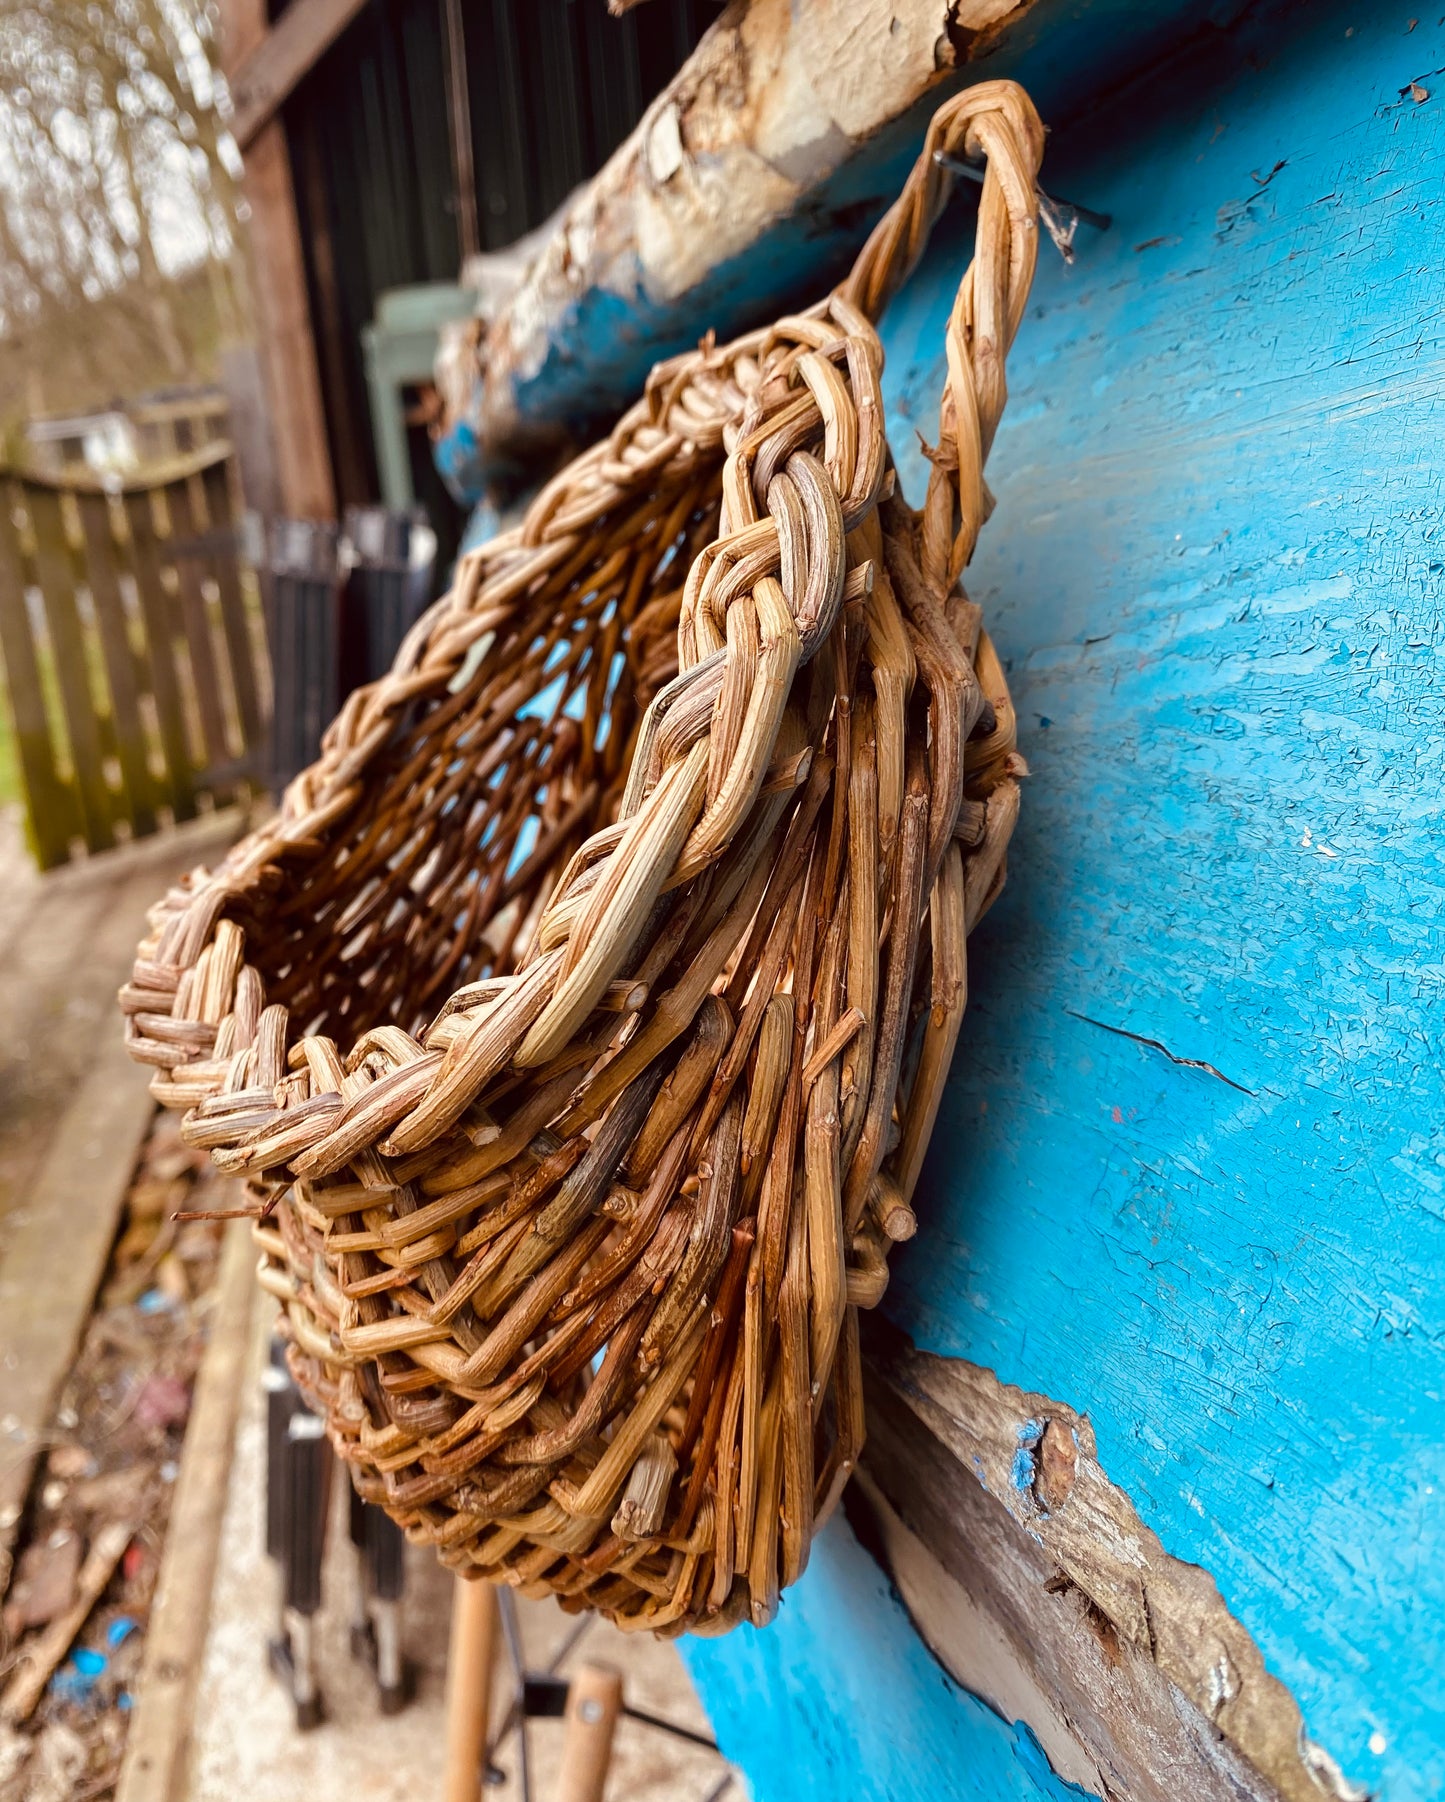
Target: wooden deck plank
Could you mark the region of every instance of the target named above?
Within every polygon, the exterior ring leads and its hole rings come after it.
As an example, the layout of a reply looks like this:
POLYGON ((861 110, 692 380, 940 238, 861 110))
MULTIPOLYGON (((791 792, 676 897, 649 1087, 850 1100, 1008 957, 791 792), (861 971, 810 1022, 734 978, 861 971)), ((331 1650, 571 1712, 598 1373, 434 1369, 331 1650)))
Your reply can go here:
POLYGON ((178 1802, 190 1746, 195 1694, 206 1640, 243 1378, 246 1372, 250 1321, 257 1294, 253 1277, 255 1255, 248 1223, 233 1221, 224 1243, 208 1343, 196 1384, 157 1587, 147 1629, 143 1661, 136 1689, 137 1703, 116 1792, 117 1802, 178 1802))
POLYGON ((0 1367, 5 1373, 5 1404, 9 1437, 0 1471, 0 1574, 8 1574, 11 1550, 43 1437, 76 1350, 112 1245, 122 1205, 141 1143, 155 1109, 116 1031, 98 1037, 96 1058, 59 1125, 26 1206, 10 1210, 0 1271, 0 1367))
POLYGON ((0 965, 7 1031, 0 1049, 0 1221, 7 1221, 24 1205, 53 1135, 61 1130, 73 1098, 100 1046, 120 1033, 114 1009, 114 991, 125 978, 144 927, 144 911, 165 886, 171 871, 160 868, 120 882, 104 881, 58 889, 43 883, 31 914, 18 929, 0 965))
POLYGON ((225 814, 37 878, 12 838, 7 857, 0 853, 0 883, 18 898, 0 921, 0 1008, 7 1029, 0 1039, 0 1224, 27 1196, 53 1137, 96 1052, 98 1043, 119 1030, 113 995, 128 974, 149 906, 178 874, 198 863, 213 863, 240 827, 240 814, 225 814))
POLYGON ((154 1112, 144 1076, 125 1053, 113 992, 127 975, 148 906, 178 873, 217 855, 240 828, 240 815, 230 814, 37 878, 24 869, 0 869, 0 880, 23 890, 23 913, 0 921, 0 993, 7 1030, 0 1049, 0 1389, 10 1430, 0 1460, 0 1589, 41 1440, 102 1276, 142 1139, 154 1112))

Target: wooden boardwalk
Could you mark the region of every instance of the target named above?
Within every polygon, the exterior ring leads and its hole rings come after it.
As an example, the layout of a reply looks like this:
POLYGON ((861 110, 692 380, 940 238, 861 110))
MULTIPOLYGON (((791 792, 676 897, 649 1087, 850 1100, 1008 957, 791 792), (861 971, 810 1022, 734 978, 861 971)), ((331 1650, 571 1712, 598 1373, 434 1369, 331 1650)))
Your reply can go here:
POLYGON ((3 1591, 11 1544, 42 1439, 105 1265, 139 1144, 153 1112, 144 1074, 125 1054, 113 995, 128 973, 147 907, 174 877, 198 862, 212 861, 239 829, 240 814, 231 812, 43 876, 29 863, 15 814, 0 814, 0 1242, 0 1585, 3 1591))

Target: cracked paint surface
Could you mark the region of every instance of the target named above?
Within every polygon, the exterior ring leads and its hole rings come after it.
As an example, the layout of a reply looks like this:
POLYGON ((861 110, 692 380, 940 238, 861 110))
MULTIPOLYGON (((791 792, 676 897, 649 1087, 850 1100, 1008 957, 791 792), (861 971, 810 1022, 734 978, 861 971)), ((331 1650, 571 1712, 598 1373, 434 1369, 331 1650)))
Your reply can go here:
MULTIPOLYGON (((1005 898, 974 942, 970 1012, 918 1208, 927 1228, 899 1261, 889 1311, 928 1349, 965 1356, 1089 1411, 1107 1465, 1172 1551, 1206 1566, 1351 1775, 1397 1802, 1445 1790, 1442 1336, 1445 1332, 1445 1138, 1441 1072, 1441 777, 1445 740, 1441 427, 1445 100, 1400 99, 1406 79, 1445 63, 1445 30, 1389 6, 1364 19, 1329 6, 1258 23, 1243 44, 1262 64, 1212 89, 1183 77, 1139 101, 1160 114, 1095 152, 1082 131, 1052 147, 1051 181, 1115 217, 1069 272, 1047 258, 1010 370, 1011 402, 989 472, 999 503, 969 581, 1008 653, 1029 784, 1005 898)), ((954 255, 941 246, 889 322, 896 413, 927 428, 940 367, 930 353, 954 255)))
MULTIPOLYGON (((999 503, 968 578, 1009 667, 1029 782, 1004 897, 972 940, 969 1013, 918 1201, 921 1233, 898 1257, 885 1307, 925 1350, 965 1358, 1089 1413, 1104 1463, 1173 1555, 1205 1566, 1353 1784, 1387 1802, 1424 1802, 1445 1792, 1445 1402, 1445 1084, 1442 1080, 1441 822, 1445 727, 1441 455, 1445 287, 1445 26, 1396 6, 1263 9, 1217 44, 1206 29, 1175 65, 1052 139, 1045 181, 1114 218, 1108 235, 1082 234, 1072 271, 1044 249, 1034 300, 1009 366, 1011 400, 988 473, 999 503)), ((972 222, 960 205, 885 323, 890 429, 910 495, 922 493, 924 464, 912 431, 935 432, 942 327, 972 222)), ((908 1801, 974 1789, 874 1784, 867 1759, 898 1734, 953 1720, 956 1699, 922 1684, 864 1727, 817 1725, 815 1751, 775 1764, 755 1724, 749 1768, 760 1799, 838 1793, 811 1779, 843 1735, 863 1759, 850 1794, 908 1801)), ((840 1581, 831 1564, 786 1598, 766 1656, 741 1636, 692 1656, 725 1742, 743 1673, 769 1658, 780 1735, 823 1650, 808 1586, 840 1581)), ((1009 1796, 1050 1794, 1019 1766, 1009 1796)))

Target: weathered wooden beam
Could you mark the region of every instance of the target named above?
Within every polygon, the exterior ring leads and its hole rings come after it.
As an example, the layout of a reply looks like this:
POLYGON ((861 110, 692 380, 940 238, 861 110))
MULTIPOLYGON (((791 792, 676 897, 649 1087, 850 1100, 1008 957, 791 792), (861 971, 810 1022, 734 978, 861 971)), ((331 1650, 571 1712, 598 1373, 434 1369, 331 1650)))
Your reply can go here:
POLYGON ((249 1328, 255 1307, 254 1256, 248 1224, 235 1220, 228 1229, 223 1248, 206 1351, 198 1375, 181 1458, 170 1525, 147 1630, 135 1712, 116 1789, 117 1802, 175 1802, 184 1792, 186 1758, 191 1746, 195 1694, 204 1651, 249 1345, 249 1328))
POLYGON ((366 0, 295 0, 236 69, 230 83, 234 112, 230 129, 244 153, 261 128, 269 122, 292 91, 361 10, 366 0))
POLYGON ((488 332, 476 429, 480 475, 528 462, 568 433, 597 426, 635 398, 653 361, 691 347, 709 328, 728 336, 816 296, 839 277, 901 185, 933 110, 946 93, 968 82, 1007 75, 1028 85, 1047 125, 1057 126, 1101 84, 1112 87, 1170 47, 1198 12, 1183 0, 1104 9, 1058 0, 740 0, 724 12, 603 169, 558 211, 525 277, 488 332))
MULTIPOLYGON (((878 135, 937 99, 937 89, 1004 27, 1026 15, 1036 0, 810 0, 753 0, 727 9, 608 163, 560 212, 540 253, 487 339, 479 432, 484 458, 499 464, 526 457, 584 408, 599 414, 630 399, 653 360, 681 349, 714 324, 722 329, 780 310, 780 303, 829 274, 828 261, 862 237, 898 184, 900 157, 857 192, 825 191, 878 135)), ((923 126, 900 135, 903 164, 911 158, 923 126)))
MULTIPOLYGON (((269 442, 249 433, 252 455, 242 463, 242 478, 249 502, 268 510, 272 504, 293 517, 334 519, 336 500, 289 152, 282 122, 274 116, 254 133, 246 150, 243 188, 249 207, 250 292, 269 421, 269 442), (269 451, 273 471, 264 465, 269 451)), ((222 61, 228 76, 240 73, 267 38, 268 30, 264 0, 222 0, 222 61)))
POLYGON ((980 1366, 918 1352, 884 1320, 873 1318, 864 1339, 868 1437, 859 1497, 849 1504, 850 1519, 883 1560, 925 1640, 955 1679, 1011 1719, 1027 1720, 1058 1774, 1099 1796, 1125 1796, 1140 1802, 1336 1802, 1349 1792, 1332 1757, 1308 1738, 1296 1698, 1269 1670, 1251 1634, 1230 1612, 1207 1571, 1171 1556, 1099 1464, 1089 1419, 1066 1405, 1004 1384, 980 1366))

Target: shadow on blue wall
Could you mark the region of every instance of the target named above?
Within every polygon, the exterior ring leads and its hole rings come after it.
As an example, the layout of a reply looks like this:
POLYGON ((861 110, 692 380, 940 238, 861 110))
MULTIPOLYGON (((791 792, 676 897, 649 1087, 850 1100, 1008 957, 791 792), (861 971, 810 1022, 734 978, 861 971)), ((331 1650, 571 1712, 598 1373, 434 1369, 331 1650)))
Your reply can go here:
POLYGON ((922 1643, 892 1586, 840 1516, 818 1537, 804 1581, 783 1596, 779 1621, 762 1633, 743 1626, 723 1641, 685 1641, 688 1663, 714 1722, 723 1751, 745 1769, 757 1797, 802 1802, 900 1802, 904 1798, 968 1798, 968 1802, 1065 1802, 1090 1794, 1057 1778, 1028 1726, 1007 1722, 949 1678, 922 1643), (809 1647, 806 1669, 796 1661, 800 1643, 809 1647))

